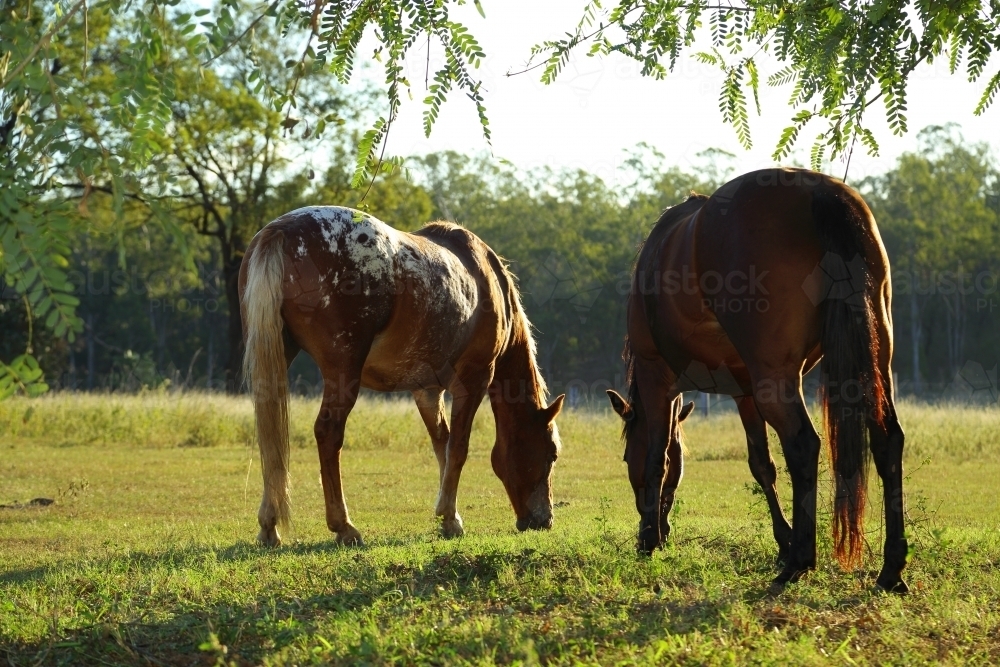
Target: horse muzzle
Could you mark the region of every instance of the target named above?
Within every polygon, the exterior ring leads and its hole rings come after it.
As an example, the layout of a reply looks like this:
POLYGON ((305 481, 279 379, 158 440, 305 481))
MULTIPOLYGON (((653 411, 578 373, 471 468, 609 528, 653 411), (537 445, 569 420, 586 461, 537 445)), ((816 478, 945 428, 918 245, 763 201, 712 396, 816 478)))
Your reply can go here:
POLYGON ((527 517, 517 519, 516 526, 519 532, 523 532, 529 529, 534 530, 547 530, 551 529, 553 522, 551 511, 546 514, 539 514, 533 513, 527 517))
POLYGON ((551 529, 553 521, 550 480, 546 478, 536 486, 527 502, 528 515, 524 517, 519 517, 516 524, 518 530, 523 532, 528 529, 539 530, 546 530, 551 529))
POLYGON ((656 524, 647 525, 641 520, 639 526, 636 547, 638 553, 648 556, 651 556, 653 552, 656 548, 662 547, 663 543, 663 539, 660 533, 659 528, 656 524))

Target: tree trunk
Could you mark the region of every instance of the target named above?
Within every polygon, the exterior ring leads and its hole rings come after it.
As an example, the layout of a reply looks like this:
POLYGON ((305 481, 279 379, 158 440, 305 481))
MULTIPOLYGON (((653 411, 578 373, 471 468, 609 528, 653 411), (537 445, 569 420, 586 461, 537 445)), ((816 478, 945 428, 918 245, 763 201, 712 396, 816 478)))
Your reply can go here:
POLYGON ((238 279, 242 256, 224 262, 223 270, 228 316, 227 339, 228 343, 228 357, 225 372, 226 391, 230 393, 239 393, 242 389, 242 380, 241 369, 243 354, 243 333, 238 290, 238 279))
POLYGON ((207 376, 206 387, 209 391, 213 389, 214 363, 214 357, 215 353, 214 346, 214 318, 210 316, 206 318, 208 325, 208 342, 207 365, 207 376))
POLYGON ((909 283, 910 297, 910 309, 913 377, 913 393, 917 396, 922 395, 922 382, 920 368, 920 345, 922 337, 922 325, 919 306, 917 298, 919 279, 912 245, 909 249, 909 267, 910 279, 909 283))
POLYGON ((948 363, 948 379, 954 379, 961 367, 961 358, 964 350, 965 318, 964 297, 957 292, 952 299, 945 295, 947 341, 948 363))
POLYGON ((156 366, 156 371, 161 377, 166 377, 166 369, 164 363, 164 359, 166 348, 167 314, 167 305, 168 301, 166 298, 162 299, 164 307, 157 319, 156 336, 157 345, 156 366))
POLYGON ((92 313, 88 313, 87 317, 86 334, 87 362, 87 391, 93 391, 95 383, 95 360, 94 337, 94 318, 92 313))
POLYGON ((920 367, 920 344, 922 336, 922 329, 915 285, 915 279, 912 280, 910 298, 911 322, 912 356, 913 374, 913 393, 919 396, 922 392, 922 385, 920 367))

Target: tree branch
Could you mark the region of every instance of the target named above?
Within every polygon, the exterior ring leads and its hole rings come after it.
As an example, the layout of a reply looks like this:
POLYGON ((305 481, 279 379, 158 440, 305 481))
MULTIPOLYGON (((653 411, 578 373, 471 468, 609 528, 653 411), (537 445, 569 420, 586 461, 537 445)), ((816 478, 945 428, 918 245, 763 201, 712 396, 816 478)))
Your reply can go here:
MULTIPOLYGON (((206 216, 210 214, 216 221, 219 232, 212 235, 217 235, 221 233, 225 226, 223 220, 214 203, 208 193, 203 180, 191 164, 190 165, 179 152, 175 154, 184 166, 187 173, 195 182, 201 195, 202 201, 202 206, 206 216)), ((203 233, 200 229, 198 233, 203 233)))
POLYGON ((205 67, 226 53, 237 44, 267 16, 267 14, 277 7, 279 0, 274 1, 265 11, 252 21, 248 27, 236 38, 216 54, 201 64, 201 67, 205 67))
POLYGON ((42 47, 47 45, 56 32, 62 29, 75 14, 86 4, 86 0, 79 0, 35 45, 26 58, 21 61, 17 67, 7 76, 0 79, 0 89, 5 88, 8 83, 14 80, 31 61, 42 47))

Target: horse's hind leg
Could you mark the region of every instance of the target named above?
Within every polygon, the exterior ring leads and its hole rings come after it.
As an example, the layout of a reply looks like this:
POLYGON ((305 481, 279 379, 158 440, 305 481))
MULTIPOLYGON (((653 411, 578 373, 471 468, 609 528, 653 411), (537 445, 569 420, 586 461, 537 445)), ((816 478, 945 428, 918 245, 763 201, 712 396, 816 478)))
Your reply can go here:
POLYGON ((447 459, 447 448, 449 437, 449 429, 445 414, 445 407, 442 389, 413 391, 413 395, 421 417, 432 440, 435 454, 439 464, 439 483, 443 480, 447 459))
POLYGON ((769 452, 766 425, 758 410, 754 400, 750 395, 737 399, 739 412, 747 437, 749 468, 754 478, 764 491, 771 518, 773 534, 778 546, 778 564, 783 566, 788 560, 792 536, 792 529, 785 517, 778 498, 775 486, 777 473, 774 462, 769 452))
POLYGON ((327 527, 335 533, 337 542, 346 545, 363 545, 361 535, 350 521, 343 493, 340 466, 340 458, 344 440, 346 422, 349 414, 356 402, 359 393, 362 362, 345 372, 341 366, 321 366, 324 379, 324 393, 320 413, 314 426, 321 466, 321 476, 325 501, 327 527))
POLYGON ((902 476, 902 456, 904 441, 904 434, 897 417, 890 391, 882 428, 873 418, 868 421, 871 452, 883 484, 885 521, 884 563, 875 584, 884 590, 902 593, 907 592, 908 588, 900 576, 905 566, 908 548, 904 527, 902 476))
POLYGON ((802 398, 800 376, 783 374, 756 382, 755 400, 762 417, 777 431, 791 477, 793 490, 792 536, 788 558, 783 569, 773 582, 779 586, 796 581, 807 571, 816 568, 816 515, 818 460, 820 448, 820 439, 810 420, 802 398))

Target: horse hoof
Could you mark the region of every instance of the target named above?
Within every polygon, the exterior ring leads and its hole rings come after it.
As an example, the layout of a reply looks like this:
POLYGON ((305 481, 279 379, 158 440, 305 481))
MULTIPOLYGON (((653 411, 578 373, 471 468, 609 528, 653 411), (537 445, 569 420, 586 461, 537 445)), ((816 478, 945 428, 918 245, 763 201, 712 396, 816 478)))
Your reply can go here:
POLYGON ((777 597, 781 595, 785 590, 787 588, 787 584, 774 580, 768 587, 766 593, 766 597, 777 597))
POLYGON ((364 543, 360 533, 355 527, 350 526, 344 530, 337 533, 336 540, 337 544, 348 547, 363 547, 364 543))
POLYGON ((878 593, 890 593, 904 595, 908 593, 909 589, 906 583, 899 577, 880 576, 877 580, 873 588, 873 592, 878 593))
POLYGON ((262 546, 270 548, 274 548, 279 547, 282 543, 280 537, 275 529, 271 528, 270 530, 261 529, 257 537, 258 543, 262 546))
POLYGON ((788 584, 796 583, 810 570, 815 569, 812 567, 791 566, 786 563, 785 567, 777 577, 772 581, 772 586, 779 585, 783 587, 788 584))
POLYGON ((464 534, 464 530, 461 518, 457 516, 453 519, 446 519, 442 520, 441 529, 442 536, 449 539, 453 538, 462 537, 464 534))

